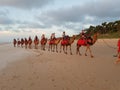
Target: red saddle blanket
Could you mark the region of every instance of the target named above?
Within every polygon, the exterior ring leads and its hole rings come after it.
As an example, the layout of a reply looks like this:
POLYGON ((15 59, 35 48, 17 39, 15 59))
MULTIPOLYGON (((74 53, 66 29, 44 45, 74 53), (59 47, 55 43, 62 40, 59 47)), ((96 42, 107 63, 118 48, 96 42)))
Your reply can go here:
POLYGON ((64 45, 68 44, 68 40, 63 40, 62 39, 61 44, 64 45))
POLYGON ((77 43, 79 45, 86 45, 87 44, 87 40, 81 39, 79 39, 77 43))

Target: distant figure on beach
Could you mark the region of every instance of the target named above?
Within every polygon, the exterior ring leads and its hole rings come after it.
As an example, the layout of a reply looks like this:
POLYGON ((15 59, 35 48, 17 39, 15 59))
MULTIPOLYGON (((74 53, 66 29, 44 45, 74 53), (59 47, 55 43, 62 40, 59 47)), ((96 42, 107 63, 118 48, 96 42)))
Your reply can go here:
POLYGON ((16 47, 17 41, 18 40, 14 39, 13 40, 14 47, 16 47))
POLYGON ((29 35, 28 42, 29 48, 30 50, 32 48, 31 44, 32 46, 32 40, 30 36, 29 35))
POLYGON ((41 39, 41 40, 45 39, 45 34, 42 34, 41 39))
POLYGON ((45 38, 45 34, 42 34, 40 42, 41 44, 41 49, 44 50, 45 50, 45 46, 47 42, 47 38, 45 38))
POLYGON ((17 42, 17 47, 19 47, 21 43, 21 42, 18 37, 17 42))
POLYGON ((39 40, 37 36, 37 34, 34 39, 35 50, 36 49, 38 49, 39 40))
POLYGON ((119 50, 117 52, 119 53, 117 54, 118 60, 114 63, 118 64, 116 63, 120 62, 120 37, 117 44, 118 48, 117 50, 119 50))

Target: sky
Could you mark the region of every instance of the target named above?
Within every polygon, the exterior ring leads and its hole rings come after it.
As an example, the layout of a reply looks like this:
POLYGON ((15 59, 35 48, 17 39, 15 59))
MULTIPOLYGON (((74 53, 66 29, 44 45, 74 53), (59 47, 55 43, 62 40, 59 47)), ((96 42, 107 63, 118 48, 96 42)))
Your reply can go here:
POLYGON ((40 38, 42 34, 45 34, 46 37, 49 38, 51 34, 51 33, 55 33, 56 37, 58 37, 62 36, 62 32, 64 31, 69 35, 79 34, 80 33, 82 29, 89 28, 89 26, 93 25, 94 26, 99 25, 104 22, 110 22, 118 20, 120 20, 120 0, 0 0, 0 43, 3 42, 10 42, 14 39, 12 38, 23 38, 31 36, 33 39, 36 34, 39 38, 40 38))

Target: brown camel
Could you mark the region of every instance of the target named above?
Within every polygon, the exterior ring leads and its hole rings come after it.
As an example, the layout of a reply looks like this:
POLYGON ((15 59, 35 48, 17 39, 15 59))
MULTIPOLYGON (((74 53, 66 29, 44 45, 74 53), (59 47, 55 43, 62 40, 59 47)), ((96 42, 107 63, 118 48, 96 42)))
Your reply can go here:
POLYGON ((94 45, 97 40, 98 33, 96 33, 92 36, 94 37, 89 37, 85 39, 79 39, 77 43, 76 54, 77 54, 81 55, 80 51, 80 47, 83 46, 85 46, 86 47, 85 56, 87 56, 87 51, 89 50, 91 58, 95 57, 93 56, 91 51, 90 46, 94 45))
POLYGON ((24 41, 25 45, 26 50, 27 49, 28 41, 26 37, 24 41))
POLYGON ((30 36, 28 40, 28 43, 29 46, 28 46, 30 50, 32 48, 31 44, 32 46, 32 40, 30 36))
POLYGON ((24 42, 25 42, 23 38, 21 38, 21 46, 23 49, 24 42))
POLYGON ((39 40, 37 36, 35 36, 34 41, 35 49, 38 49, 39 40))
POLYGON ((50 40, 49 43, 49 49, 47 50, 51 51, 50 50, 54 52, 54 51, 58 52, 58 45, 61 39, 62 38, 57 38, 53 40, 50 40))
POLYGON ((67 53, 67 48, 69 45, 70 51, 71 56, 72 55, 72 51, 71 46, 73 43, 76 37, 74 34, 72 37, 68 37, 67 39, 61 41, 60 50, 60 54, 61 52, 61 50, 63 46, 63 50, 66 55, 67 53))
POLYGON ((17 41, 16 39, 13 39, 13 43, 14 47, 16 47, 17 41))
POLYGON ((40 41, 41 45, 41 49, 44 50, 45 50, 45 46, 47 42, 47 38, 42 38, 40 41))

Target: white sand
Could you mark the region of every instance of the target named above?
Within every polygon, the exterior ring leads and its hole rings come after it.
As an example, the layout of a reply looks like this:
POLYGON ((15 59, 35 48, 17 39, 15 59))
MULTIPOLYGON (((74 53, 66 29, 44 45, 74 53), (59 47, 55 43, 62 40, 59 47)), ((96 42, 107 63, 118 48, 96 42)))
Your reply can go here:
POLYGON ((73 55, 66 55, 62 53, 59 53, 44 51, 32 49, 16 48, 15 48, 10 44, 4 45, 0 45, 0 90, 120 90, 120 77, 119 79, 120 73, 120 63, 116 65, 114 63, 116 59, 117 61, 117 57, 113 57, 113 55, 115 55, 117 50, 112 47, 116 47, 117 41, 116 39, 105 39, 104 41, 102 40, 98 40, 95 44, 95 45, 91 47, 93 55, 95 56, 94 58, 90 58, 89 53, 88 56, 84 56, 84 53, 85 47, 81 47, 82 56, 76 55, 75 53, 75 49, 76 43, 72 44, 73 55), (106 45, 109 44, 110 46, 106 45))

